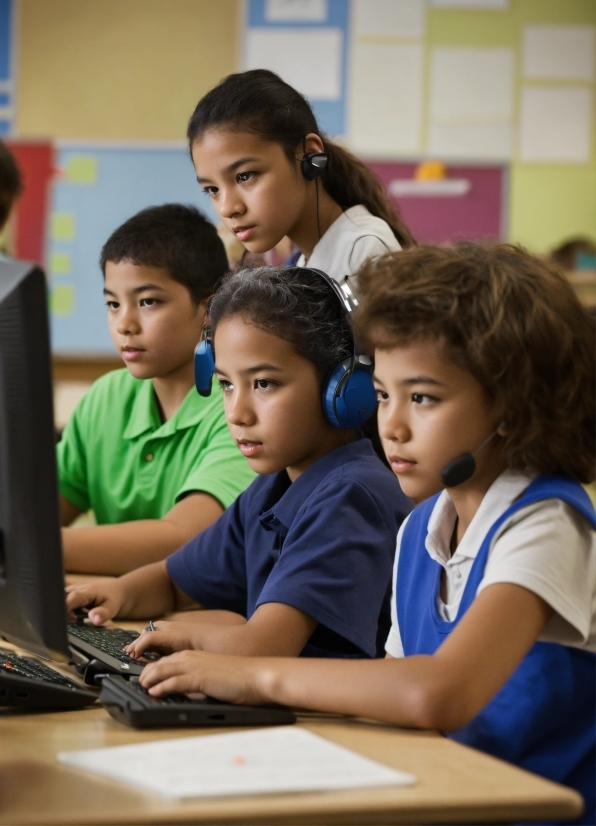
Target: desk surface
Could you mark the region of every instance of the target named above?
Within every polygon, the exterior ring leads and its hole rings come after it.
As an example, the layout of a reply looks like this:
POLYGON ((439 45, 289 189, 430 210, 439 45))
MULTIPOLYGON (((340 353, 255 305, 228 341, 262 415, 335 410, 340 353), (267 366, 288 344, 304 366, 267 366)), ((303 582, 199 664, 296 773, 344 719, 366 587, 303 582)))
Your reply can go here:
POLYGON ((417 775, 416 786, 344 792, 311 793, 197 800, 175 804, 117 783, 59 765, 54 758, 58 751, 113 746, 167 738, 213 734, 215 729, 171 729, 148 733, 131 730, 116 722, 99 706, 79 711, 51 713, 26 713, 13 709, 0 709, 0 824, 196 824, 409 823, 471 823, 574 818, 582 808, 578 794, 432 733, 407 731, 371 722, 304 715, 299 724, 333 741, 393 767, 417 775))

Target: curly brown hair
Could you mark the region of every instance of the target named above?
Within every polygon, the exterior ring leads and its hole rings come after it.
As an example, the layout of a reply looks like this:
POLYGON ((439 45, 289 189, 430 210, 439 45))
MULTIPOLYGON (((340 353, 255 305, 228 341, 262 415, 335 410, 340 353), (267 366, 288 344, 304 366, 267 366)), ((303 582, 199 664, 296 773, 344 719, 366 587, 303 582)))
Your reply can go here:
POLYGON ((595 476, 595 353, 594 320, 580 303, 566 278, 552 265, 517 246, 506 244, 484 245, 461 243, 448 247, 421 246, 369 260, 357 275, 362 300, 355 319, 355 334, 369 351, 389 348, 420 339, 435 339, 445 344, 452 358, 471 372, 495 405, 497 415, 506 422, 507 431, 502 444, 508 468, 539 473, 562 473, 586 484, 595 476))

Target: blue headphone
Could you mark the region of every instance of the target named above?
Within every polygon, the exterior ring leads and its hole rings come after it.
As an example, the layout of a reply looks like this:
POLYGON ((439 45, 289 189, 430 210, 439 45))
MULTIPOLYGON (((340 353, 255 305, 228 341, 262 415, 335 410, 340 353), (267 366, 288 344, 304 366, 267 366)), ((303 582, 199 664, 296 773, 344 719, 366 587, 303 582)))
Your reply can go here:
MULTIPOLYGON (((371 359, 361 351, 354 337, 352 355, 335 366, 324 383, 322 394, 322 410, 327 422, 336 428, 349 429, 360 426, 373 415, 376 407, 376 393, 372 380, 373 367, 371 359)), ((196 388, 199 394, 206 397, 211 394, 212 380, 215 363, 214 348, 209 334, 205 331, 202 339, 195 351, 194 363, 196 388)), ((340 284, 320 270, 308 268, 298 268, 317 275, 323 279, 340 301, 345 316, 349 319, 358 305, 358 301, 347 283, 340 284)))

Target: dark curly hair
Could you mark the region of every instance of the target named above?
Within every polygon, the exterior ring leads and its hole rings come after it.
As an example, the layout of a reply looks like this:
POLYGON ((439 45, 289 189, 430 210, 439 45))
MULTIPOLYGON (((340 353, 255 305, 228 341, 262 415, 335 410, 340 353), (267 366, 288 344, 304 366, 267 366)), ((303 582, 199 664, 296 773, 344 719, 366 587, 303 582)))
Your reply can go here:
POLYGON ((449 248, 423 246, 397 253, 391 253, 366 263, 358 274, 361 303, 354 322, 358 338, 370 351, 389 348, 418 339, 435 339, 444 343, 455 360, 470 371, 482 386, 508 428, 502 444, 508 468, 539 473, 563 473, 585 484, 595 479, 595 359, 594 320, 581 305, 568 281, 555 267, 518 246, 502 244, 484 246, 464 242, 449 248))
POLYGON ((338 299, 322 278, 306 268, 265 266, 258 268, 244 268, 225 277, 210 304, 207 325, 212 338, 220 321, 231 316, 238 315, 248 319, 253 324, 289 342, 300 355, 309 360, 317 367, 322 380, 343 360, 351 355, 353 348, 352 332, 338 299))

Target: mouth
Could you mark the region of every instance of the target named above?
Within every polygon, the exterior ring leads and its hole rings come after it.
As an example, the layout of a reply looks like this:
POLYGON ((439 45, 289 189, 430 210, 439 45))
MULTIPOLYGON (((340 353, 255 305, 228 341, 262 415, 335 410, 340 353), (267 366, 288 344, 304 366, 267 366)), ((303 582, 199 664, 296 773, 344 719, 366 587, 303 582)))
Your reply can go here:
POLYGON ((232 230, 238 239, 243 243, 250 240, 253 236, 256 231, 256 226, 248 226, 246 227, 237 227, 232 230))
POLYGON ((126 346, 121 349, 122 358, 127 361, 134 361, 141 357, 145 351, 143 349, 126 346))
POLYGON ((241 440, 237 440, 237 444, 240 450, 245 457, 250 458, 255 456, 263 450, 263 443, 244 439, 239 439, 241 440))
POLYGON ((414 468, 417 464, 417 462, 398 456, 387 456, 392 470, 395 474, 406 473, 414 468))

